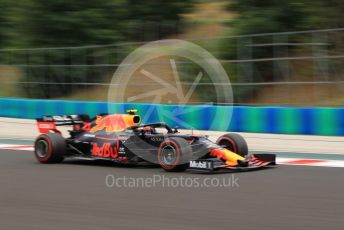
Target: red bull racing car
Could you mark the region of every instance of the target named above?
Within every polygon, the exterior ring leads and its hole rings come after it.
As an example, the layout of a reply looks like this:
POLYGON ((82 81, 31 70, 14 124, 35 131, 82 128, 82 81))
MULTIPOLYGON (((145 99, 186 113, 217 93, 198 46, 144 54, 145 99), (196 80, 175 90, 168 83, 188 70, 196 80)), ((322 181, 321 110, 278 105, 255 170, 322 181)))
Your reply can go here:
POLYGON ((132 165, 143 163, 159 164, 164 170, 176 172, 188 169, 211 171, 223 169, 230 170, 249 170, 261 168, 266 166, 275 165, 275 154, 255 154, 249 155, 247 144, 243 137, 234 133, 230 133, 220 136, 215 143, 210 141, 206 135, 180 134, 177 129, 172 129, 165 123, 140 124, 142 118, 133 110, 129 110, 127 114, 101 114, 92 119, 87 115, 45 116, 37 120, 37 126, 41 134, 37 138, 34 145, 34 152, 38 161, 42 163, 60 163, 66 158, 78 158, 113 161, 121 164, 132 165), (57 128, 59 126, 72 126, 66 139, 57 128))

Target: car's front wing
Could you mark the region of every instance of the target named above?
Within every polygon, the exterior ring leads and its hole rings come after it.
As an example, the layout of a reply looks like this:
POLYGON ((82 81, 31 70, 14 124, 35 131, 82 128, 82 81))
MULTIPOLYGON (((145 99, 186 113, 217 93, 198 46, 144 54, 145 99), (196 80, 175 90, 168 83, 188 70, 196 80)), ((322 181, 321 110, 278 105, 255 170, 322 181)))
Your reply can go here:
POLYGON ((196 170, 206 171, 210 172, 220 170, 243 171, 247 171, 259 169, 269 166, 276 165, 276 158, 275 154, 253 154, 249 156, 248 156, 246 161, 243 163, 236 166, 229 166, 225 164, 225 162, 219 159, 215 158, 193 160, 189 162, 189 169, 196 170))

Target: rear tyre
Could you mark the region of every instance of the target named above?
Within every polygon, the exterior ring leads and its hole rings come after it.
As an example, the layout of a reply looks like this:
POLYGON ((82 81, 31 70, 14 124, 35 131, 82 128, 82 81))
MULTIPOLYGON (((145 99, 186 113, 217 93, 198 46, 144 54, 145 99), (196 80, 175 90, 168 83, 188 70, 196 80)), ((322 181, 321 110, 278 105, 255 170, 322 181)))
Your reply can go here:
POLYGON ((66 144, 65 140, 61 135, 54 133, 49 133, 45 134, 39 135, 35 142, 34 149, 35 156, 40 163, 59 163, 63 161, 65 152, 66 152, 66 144))
POLYGON ((158 153, 158 157, 157 155, 159 165, 166 171, 173 172, 181 172, 186 170, 189 166, 189 162, 191 158, 192 154, 192 149, 190 145, 185 139, 176 137, 172 137, 167 139, 162 142, 159 148, 158 153))
POLYGON ((238 154, 244 157, 248 154, 248 147, 247 143, 244 138, 240 135, 235 133, 228 133, 219 137, 216 142, 219 145, 224 147, 229 150, 238 154))

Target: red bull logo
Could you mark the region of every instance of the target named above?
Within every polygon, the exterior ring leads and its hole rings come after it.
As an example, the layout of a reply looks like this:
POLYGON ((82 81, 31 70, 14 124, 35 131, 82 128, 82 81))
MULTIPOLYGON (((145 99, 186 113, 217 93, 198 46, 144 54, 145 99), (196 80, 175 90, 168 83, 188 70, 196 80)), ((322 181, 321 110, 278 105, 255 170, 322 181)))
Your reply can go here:
POLYGON ((118 158, 119 141, 118 140, 116 144, 113 148, 111 144, 112 143, 105 143, 103 144, 99 147, 97 143, 93 143, 91 152, 92 154, 92 156, 108 158, 112 158, 114 159, 118 158))
POLYGON ((113 115, 109 115, 104 117, 98 116, 96 119, 96 125, 90 129, 90 132, 93 133, 98 132, 96 131, 104 130, 109 133, 114 132, 119 132, 125 130, 125 129, 138 124, 140 123, 140 116, 136 115, 119 114, 115 114, 113 115))

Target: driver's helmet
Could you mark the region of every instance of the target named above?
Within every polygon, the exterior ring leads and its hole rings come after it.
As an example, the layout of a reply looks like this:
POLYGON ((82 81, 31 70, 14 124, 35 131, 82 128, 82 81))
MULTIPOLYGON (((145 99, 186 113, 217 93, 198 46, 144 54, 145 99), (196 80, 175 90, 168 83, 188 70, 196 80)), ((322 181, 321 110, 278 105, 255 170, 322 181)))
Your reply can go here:
POLYGON ((154 130, 153 129, 151 126, 147 126, 143 127, 143 132, 146 134, 152 134, 154 130))

